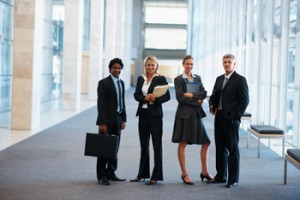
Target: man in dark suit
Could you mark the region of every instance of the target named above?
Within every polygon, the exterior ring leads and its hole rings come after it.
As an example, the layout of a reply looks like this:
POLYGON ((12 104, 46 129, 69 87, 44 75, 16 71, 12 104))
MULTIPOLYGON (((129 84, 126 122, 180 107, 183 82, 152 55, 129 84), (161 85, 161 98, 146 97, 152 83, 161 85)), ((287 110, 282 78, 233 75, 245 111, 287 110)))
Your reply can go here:
POLYGON ((247 82, 245 78, 234 71, 236 64, 234 55, 229 54, 223 55, 223 65, 225 73, 217 78, 209 101, 210 111, 215 117, 215 121, 214 125, 215 131, 216 159, 216 167, 217 173, 213 180, 208 181, 208 183, 224 183, 227 181, 226 187, 230 188, 237 186, 239 179, 239 175, 240 157, 238 144, 239 140, 239 128, 241 120, 241 117, 245 111, 249 101, 249 96, 247 82), (227 168, 228 170, 228 182, 227 179, 227 168))
MULTIPOLYGON (((110 62, 108 67, 110 74, 109 76, 99 81, 97 90, 98 96, 97 102, 98 114, 97 122, 96 123, 99 127, 99 133, 102 134, 116 135, 119 139, 118 144, 118 149, 120 142, 121 134, 121 130, 125 128, 126 118, 125 100, 124 96, 125 92, 124 88, 124 83, 119 77, 120 73, 123 68, 122 60, 118 58, 113 58, 110 62)), ((97 162, 97 174, 98 182, 103 185, 110 185, 109 180, 118 181, 125 181, 125 179, 122 179, 116 176, 115 172, 117 169, 117 157, 112 159, 98 157, 97 162)))

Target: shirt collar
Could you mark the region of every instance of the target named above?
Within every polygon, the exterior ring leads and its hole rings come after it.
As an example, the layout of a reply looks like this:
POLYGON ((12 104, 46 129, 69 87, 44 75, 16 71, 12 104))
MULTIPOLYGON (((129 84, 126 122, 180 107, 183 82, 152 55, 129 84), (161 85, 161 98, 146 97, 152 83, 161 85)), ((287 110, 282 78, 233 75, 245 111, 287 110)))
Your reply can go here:
POLYGON ((225 74, 224 77, 227 77, 229 79, 232 75, 234 72, 234 70, 228 75, 225 74))
MULTIPOLYGON (((147 80, 147 78, 146 74, 144 74, 141 76, 145 79, 143 80, 147 80)), ((160 76, 159 75, 158 73, 155 73, 152 78, 156 76, 160 76)))
POLYGON ((110 75, 115 83, 116 82, 119 80, 121 80, 117 78, 111 74, 110 75))
MULTIPOLYGON (((188 77, 184 71, 182 74, 183 79, 184 78, 187 78, 188 80, 188 77)), ((197 77, 191 72, 190 72, 193 78, 197 77)))

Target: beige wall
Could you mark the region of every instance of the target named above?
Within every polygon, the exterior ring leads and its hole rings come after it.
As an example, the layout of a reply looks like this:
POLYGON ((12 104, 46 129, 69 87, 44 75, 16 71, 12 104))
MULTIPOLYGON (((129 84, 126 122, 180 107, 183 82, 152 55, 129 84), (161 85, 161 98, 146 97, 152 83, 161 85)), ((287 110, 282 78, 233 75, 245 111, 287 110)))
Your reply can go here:
POLYGON ((89 69, 89 52, 83 52, 82 55, 82 65, 81 82, 81 94, 88 94, 88 83, 89 79, 88 75, 89 69))

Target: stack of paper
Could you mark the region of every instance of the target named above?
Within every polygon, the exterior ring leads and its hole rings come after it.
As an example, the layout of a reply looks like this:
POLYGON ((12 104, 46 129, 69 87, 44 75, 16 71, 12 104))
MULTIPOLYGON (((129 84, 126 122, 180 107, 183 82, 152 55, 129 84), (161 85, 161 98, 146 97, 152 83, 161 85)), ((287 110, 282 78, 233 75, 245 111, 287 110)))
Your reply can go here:
POLYGON ((158 85, 160 86, 155 86, 153 91, 153 95, 156 97, 159 97, 165 94, 166 94, 167 91, 169 87, 168 85, 158 85))

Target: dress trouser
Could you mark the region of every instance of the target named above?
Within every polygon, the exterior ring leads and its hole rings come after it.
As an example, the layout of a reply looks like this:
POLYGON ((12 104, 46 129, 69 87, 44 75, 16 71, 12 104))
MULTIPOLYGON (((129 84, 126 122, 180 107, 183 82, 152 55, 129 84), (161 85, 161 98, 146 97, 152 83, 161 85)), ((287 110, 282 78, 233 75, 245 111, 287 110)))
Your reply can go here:
POLYGON ((215 120, 215 134, 216 156, 216 166, 217 174, 215 178, 220 181, 227 181, 227 168, 228 170, 228 184, 234 183, 239 181, 240 161, 240 156, 238 144, 239 140, 239 132, 240 120, 235 120, 225 119, 223 115, 222 111, 218 110, 215 120))
MULTIPOLYGON (((97 173, 97 178, 100 179, 105 176, 112 176, 117 169, 117 163, 118 165, 117 157, 116 155, 116 158, 106 158, 98 157, 97 160, 97 167, 96 165, 97 173)), ((118 144, 117 151, 118 153, 120 143, 121 133, 120 135, 121 130, 121 126, 122 120, 120 115, 118 114, 117 113, 117 117, 112 127, 108 127, 108 134, 110 135, 114 134, 113 135, 119 136, 118 139, 118 144)))
POLYGON ((152 140, 154 151, 154 166, 151 178, 151 180, 163 180, 162 157, 162 129, 163 123, 161 117, 151 117, 150 113, 149 113, 148 109, 142 109, 142 110, 139 116, 139 125, 138 123, 139 131, 139 136, 140 140, 141 152, 139 170, 137 177, 140 178, 149 178, 150 176, 149 145, 150 135, 152 136, 152 140))

